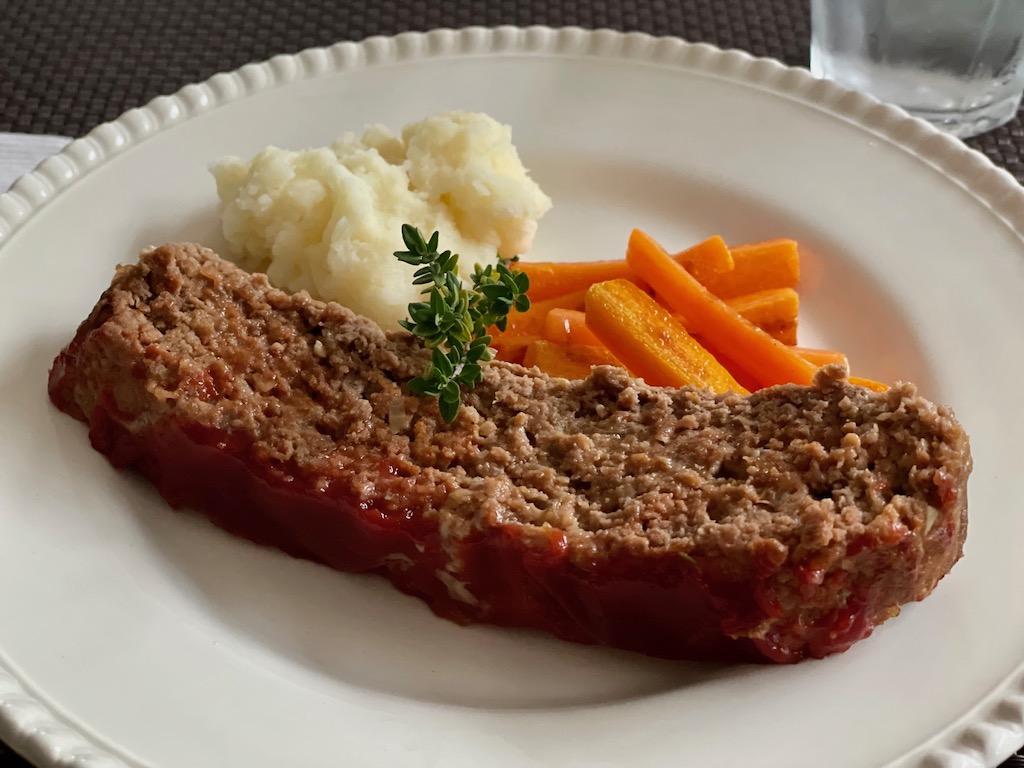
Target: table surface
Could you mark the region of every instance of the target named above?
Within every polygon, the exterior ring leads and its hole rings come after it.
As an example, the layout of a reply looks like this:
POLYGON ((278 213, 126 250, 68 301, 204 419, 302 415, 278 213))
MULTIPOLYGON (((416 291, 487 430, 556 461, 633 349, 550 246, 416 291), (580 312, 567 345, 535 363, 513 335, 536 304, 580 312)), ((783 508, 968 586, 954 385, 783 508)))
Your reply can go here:
MULTIPOLYGON (((807 66, 810 19, 806 0, 449 0, 377 0, 371 3, 318 0, 97 0, 3 0, 4 23, 0 25, 0 131, 78 136, 134 107, 193 82, 277 54, 380 34, 389 35, 408 30, 500 24, 602 27, 675 36, 773 57, 792 65, 807 66)), ((1024 125, 1020 113, 1014 122, 967 143, 1024 182, 1024 125)), ((29 768, 29 764, 0 743, 0 768, 29 768)), ((1024 768, 1024 749, 1000 768, 1024 768)))

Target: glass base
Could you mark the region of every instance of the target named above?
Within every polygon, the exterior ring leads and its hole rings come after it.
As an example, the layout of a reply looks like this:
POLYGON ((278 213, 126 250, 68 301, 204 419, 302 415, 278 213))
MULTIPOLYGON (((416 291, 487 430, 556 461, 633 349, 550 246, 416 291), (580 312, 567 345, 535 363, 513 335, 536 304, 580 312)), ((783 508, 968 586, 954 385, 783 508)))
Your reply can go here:
POLYGON ((909 113, 925 120, 942 130, 960 138, 970 138, 1002 126, 1014 118, 1021 103, 1021 95, 1014 95, 973 110, 956 112, 923 110, 914 108, 906 108, 909 113))

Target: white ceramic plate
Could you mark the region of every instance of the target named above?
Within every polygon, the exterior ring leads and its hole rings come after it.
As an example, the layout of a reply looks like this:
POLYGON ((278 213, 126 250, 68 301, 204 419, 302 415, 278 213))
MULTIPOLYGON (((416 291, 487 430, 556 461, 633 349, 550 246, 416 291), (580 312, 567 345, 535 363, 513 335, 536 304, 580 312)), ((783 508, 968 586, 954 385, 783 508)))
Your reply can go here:
POLYGON ((474 29, 343 44, 243 68, 131 112, 75 143, 0 200, 0 735, 39 763, 82 766, 614 766, 994 766, 1024 740, 1024 522, 1018 492, 1024 425, 1018 390, 1024 375, 1024 191, 980 156, 895 110, 771 62, 670 39, 577 30, 474 29), (89 448, 83 427, 49 406, 44 389, 47 366, 108 283, 113 266, 149 243, 188 238, 219 244, 208 162, 226 153, 247 155, 269 143, 304 148, 374 121, 394 126, 449 108, 483 110, 512 125, 523 159, 557 204, 542 225, 536 255, 551 258, 618 257, 633 226, 645 227, 673 249, 718 232, 733 242, 793 236, 806 246, 803 340, 848 350, 858 373, 880 379, 911 378, 932 398, 952 404, 973 437, 976 468, 970 487, 971 522, 966 555, 935 593, 844 655, 790 667, 685 665, 563 643, 534 633, 451 626, 376 578, 344 575, 235 540, 194 516, 170 511, 145 483, 113 469, 89 448))

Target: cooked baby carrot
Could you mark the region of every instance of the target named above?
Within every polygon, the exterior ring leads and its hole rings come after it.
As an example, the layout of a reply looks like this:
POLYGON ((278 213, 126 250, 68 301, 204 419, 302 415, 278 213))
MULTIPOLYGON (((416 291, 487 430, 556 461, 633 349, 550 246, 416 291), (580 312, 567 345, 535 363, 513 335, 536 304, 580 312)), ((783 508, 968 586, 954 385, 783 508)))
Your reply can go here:
MULTIPOLYGON (((753 322, 772 336, 785 344, 791 346, 790 341, 795 339, 795 324, 787 325, 771 325, 763 326, 756 322, 753 322)), ((669 309, 671 313, 701 343, 700 335, 693 332, 684 315, 673 310, 666 300, 656 294, 655 299, 663 306, 669 309)), ((740 315, 747 317, 748 313, 746 309, 738 311, 740 315)), ((718 350, 716 350, 716 356, 718 356, 718 350)), ((726 301, 727 305, 731 302, 726 301)))
POLYGON ((499 333, 493 337, 490 345, 495 351, 495 359, 513 363, 522 363, 528 346, 534 341, 538 340, 540 336, 524 334, 512 335, 505 333, 499 333))
MULTIPOLYGON (((680 387, 686 385, 708 388, 716 392, 746 392, 710 352, 704 349, 668 311, 636 285, 626 280, 615 280, 591 285, 586 294, 586 322, 602 342, 633 374, 653 385, 680 387)), ((675 268, 692 277, 666 255, 675 268)))
POLYGON ((867 388, 868 389, 877 392, 884 392, 890 389, 888 385, 874 380, 858 377, 850 376, 848 379, 850 383, 867 388))
MULTIPOLYGON (((717 360, 733 377, 740 385, 748 391, 754 391, 761 388, 759 381, 752 377, 745 369, 729 356, 716 351, 714 356, 717 360)), ((702 340, 698 337, 694 337, 697 342, 703 344, 702 340)))
POLYGON ((500 332, 493 328, 489 329, 491 334, 495 339, 501 336, 532 336, 540 339, 544 334, 544 324, 549 311, 556 308, 571 309, 583 309, 585 292, 581 290, 574 293, 561 295, 538 301, 531 300, 531 307, 526 313, 515 312, 509 313, 505 332, 500 332))
MULTIPOLYGON (((795 345, 797 338, 797 322, 799 302, 798 294, 791 288, 782 288, 756 292, 725 300, 728 305, 748 320, 781 342, 790 346, 795 345)), ((687 328, 693 332, 682 313, 673 312, 674 316, 687 328)), ((655 298, 664 306, 669 307, 668 301, 656 293, 655 298)))
POLYGON ((845 354, 836 350, 820 349, 794 346, 793 350, 810 363, 816 366, 820 367, 831 364, 837 364, 848 365, 848 360, 845 354))
MULTIPOLYGON (((526 273, 530 279, 529 296, 534 303, 562 295, 584 290, 594 283, 618 279, 638 280, 624 259, 581 262, 517 262, 515 268, 526 273)), ((713 236, 677 254, 675 258, 701 280, 714 278, 733 269, 734 261, 729 248, 720 236, 713 236)))
POLYGON ((797 338, 797 322, 799 303, 798 293, 790 287, 764 290, 727 299, 726 303, 748 320, 784 344, 795 345, 797 338))
POLYGON ((598 365, 622 366, 613 354, 603 347, 572 344, 557 344, 541 339, 531 343, 527 348, 523 363, 527 367, 537 367, 548 375, 571 379, 586 378, 591 372, 592 367, 598 365))
POLYGON ((721 298, 730 298, 759 291, 776 288, 794 287, 799 282, 799 254, 797 242, 787 239, 779 239, 737 246, 730 249, 734 264, 733 270, 709 275, 701 281, 712 293, 721 298))
MULTIPOLYGON (((849 367, 848 358, 844 353, 834 350, 799 347, 792 347, 792 349, 809 362, 819 367, 834 364, 838 364, 849 367)), ((876 392, 883 392, 889 390, 889 385, 873 380, 861 377, 849 376, 850 383, 861 386, 876 392)))
MULTIPOLYGON (((750 376, 764 386, 785 383, 810 384, 817 368, 789 348, 757 327, 715 296, 680 265, 656 242, 640 230, 633 230, 627 250, 627 261, 632 269, 647 282, 658 287, 658 292, 674 310, 684 315, 692 332, 700 335, 712 351, 719 351, 738 362, 750 376)), ((588 323, 591 301, 591 289, 587 294, 588 323)), ((598 333, 613 352, 619 353, 598 333)), ((628 366, 630 361, 619 355, 628 366)))
POLYGON ((716 235, 674 255, 674 259, 685 267, 702 283, 734 270, 735 261, 725 241, 721 237, 716 235))
POLYGON ((586 316, 584 312, 573 310, 556 308, 548 311, 544 329, 544 336, 548 341, 559 344, 572 344, 592 346, 603 346, 601 342, 586 324, 586 316))
POLYGON ((586 290, 592 283, 621 278, 635 278, 624 260, 607 260, 584 262, 516 262, 516 269, 524 272, 529 276, 530 284, 528 295, 532 301, 539 302, 559 296, 586 290))

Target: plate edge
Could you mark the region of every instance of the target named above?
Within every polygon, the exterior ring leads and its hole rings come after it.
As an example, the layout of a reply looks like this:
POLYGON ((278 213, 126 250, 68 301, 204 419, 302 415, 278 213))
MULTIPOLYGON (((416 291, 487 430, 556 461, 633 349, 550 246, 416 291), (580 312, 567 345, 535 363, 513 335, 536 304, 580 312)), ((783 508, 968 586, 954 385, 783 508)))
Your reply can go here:
MULTIPOLYGON (((187 120, 241 98, 293 82, 323 75, 412 60, 465 55, 526 54, 624 59, 690 69, 761 88, 809 104, 874 132, 946 174, 992 211, 1024 241, 1024 190, 1006 170, 997 167, 981 153, 896 107, 813 76, 806 70, 736 50, 723 50, 706 43, 691 43, 675 37, 658 37, 645 33, 575 27, 473 27, 370 37, 278 56, 222 73, 153 100, 95 128, 15 182, 7 193, 0 195, 0 249, 25 222, 67 188, 131 146, 187 120)), ((48 766, 87 768, 141 768, 144 763, 87 734, 26 689, 0 653, 0 736, 19 752, 48 766)), ((975 707, 924 745, 891 763, 889 768, 990 768, 1013 753, 1010 743, 1024 742, 1024 661, 1007 679, 975 707)))

